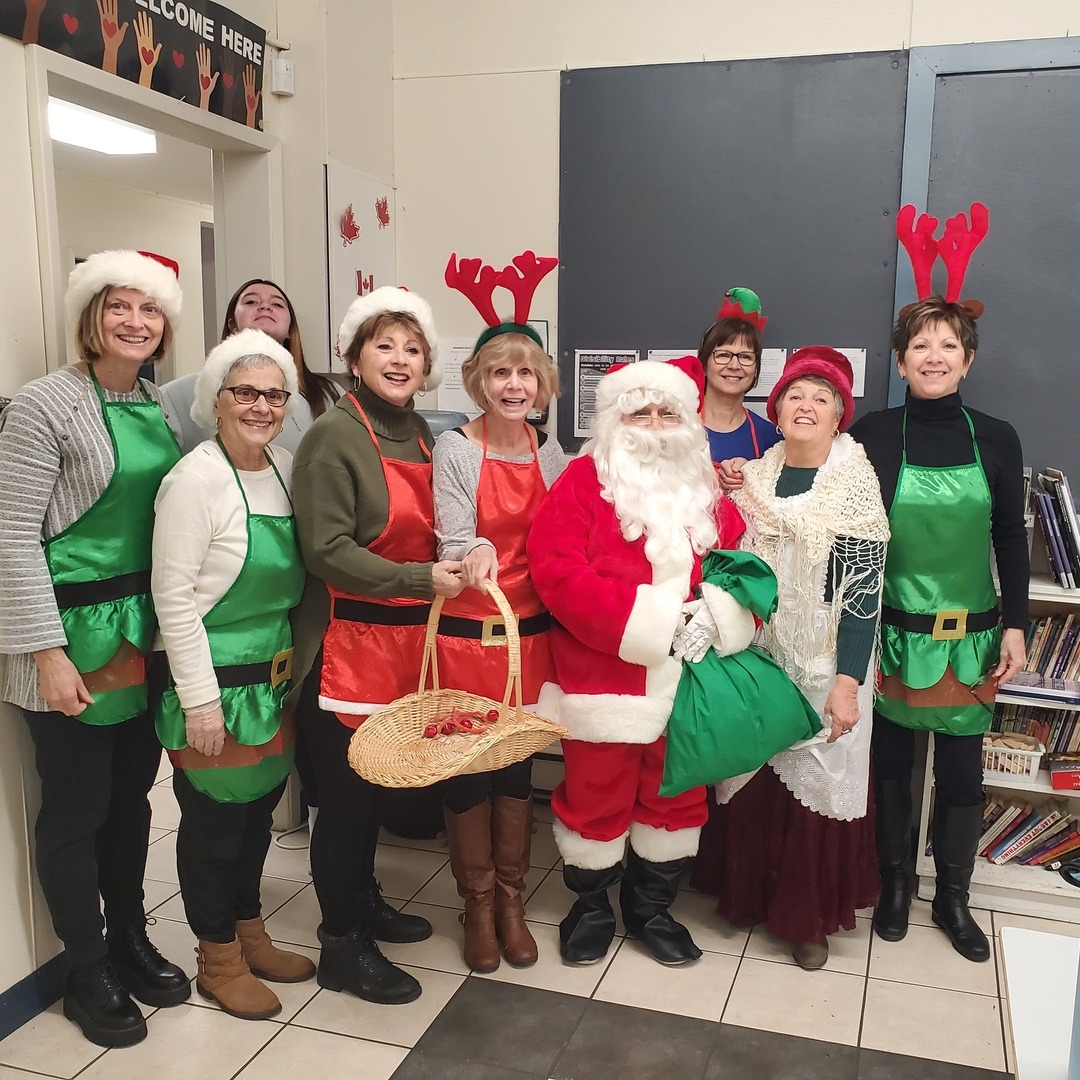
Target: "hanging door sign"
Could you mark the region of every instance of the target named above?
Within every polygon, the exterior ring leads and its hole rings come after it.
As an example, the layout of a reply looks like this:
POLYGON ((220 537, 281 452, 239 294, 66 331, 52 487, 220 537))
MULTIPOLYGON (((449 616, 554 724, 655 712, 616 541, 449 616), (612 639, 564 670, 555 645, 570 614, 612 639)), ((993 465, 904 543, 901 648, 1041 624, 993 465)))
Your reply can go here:
POLYGON ((6 0, 0 4, 0 33, 71 57, 79 61, 252 128, 262 128, 262 95, 265 30, 211 0, 19 0, 6 0))

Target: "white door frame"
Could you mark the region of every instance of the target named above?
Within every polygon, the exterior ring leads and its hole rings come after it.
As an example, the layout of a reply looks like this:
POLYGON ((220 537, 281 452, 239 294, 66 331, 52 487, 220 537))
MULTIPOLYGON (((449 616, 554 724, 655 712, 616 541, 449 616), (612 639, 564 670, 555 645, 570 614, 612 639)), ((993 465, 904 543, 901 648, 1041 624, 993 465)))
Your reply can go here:
POLYGON ((47 370, 52 370, 66 363, 67 355, 63 297, 68 270, 61 251, 52 146, 48 126, 47 107, 50 94, 211 150, 213 158, 216 269, 218 318, 228 297, 230 284, 255 276, 279 279, 284 275, 281 140, 194 107, 39 46, 26 49, 27 101, 47 370))

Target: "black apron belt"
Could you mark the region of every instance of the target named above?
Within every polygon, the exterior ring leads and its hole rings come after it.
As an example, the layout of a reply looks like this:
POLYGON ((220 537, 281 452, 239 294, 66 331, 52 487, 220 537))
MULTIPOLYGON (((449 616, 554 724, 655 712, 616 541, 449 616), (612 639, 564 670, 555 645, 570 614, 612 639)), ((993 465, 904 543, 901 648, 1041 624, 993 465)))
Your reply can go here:
MULTIPOLYGON (((333 617, 340 620, 378 625, 419 626, 427 624, 431 605, 427 603, 403 606, 382 605, 353 599, 338 597, 333 600, 333 617)), ((501 633, 492 633, 495 627, 503 627, 502 619, 497 616, 486 619, 473 619, 443 614, 439 621, 438 634, 445 636, 481 640, 488 636, 503 637, 501 633)), ((551 615, 545 612, 518 620, 518 634, 523 638, 547 631, 551 624, 551 615)))
POLYGON ((58 608, 63 609, 90 606, 150 592, 150 570, 145 570, 94 581, 54 584, 54 592, 58 608))
POLYGON ((972 614, 965 609, 944 609, 934 614, 915 614, 883 605, 881 611, 881 621, 886 624, 896 626, 910 632, 930 635, 936 640, 949 640, 962 638, 968 633, 993 629, 1001 619, 998 608, 972 614))

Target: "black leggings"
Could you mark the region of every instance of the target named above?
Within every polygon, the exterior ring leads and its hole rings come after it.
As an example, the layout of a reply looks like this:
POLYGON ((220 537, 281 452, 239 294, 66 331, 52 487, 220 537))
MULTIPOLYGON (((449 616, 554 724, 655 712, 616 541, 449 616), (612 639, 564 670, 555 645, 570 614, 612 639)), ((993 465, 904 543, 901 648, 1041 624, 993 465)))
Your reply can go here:
POLYGON ((322 658, 320 653, 302 688, 296 710, 297 722, 302 730, 318 790, 319 810, 309 847, 312 878, 322 914, 322 929, 331 936, 343 936, 361 924, 361 894, 373 883, 375 854, 380 822, 381 789, 360 777, 348 764, 348 748, 353 730, 341 723, 334 714, 320 709, 318 703, 322 658))
POLYGON ((456 814, 465 813, 491 798, 507 797, 526 801, 531 795, 532 757, 497 771, 458 776, 447 780, 440 786, 444 807, 456 814))
POLYGON ((177 866, 185 912, 191 930, 199 939, 227 944, 235 938, 236 921, 253 919, 261 914, 260 889, 262 872, 269 847, 273 813, 285 787, 285 780, 267 794, 249 803, 221 803, 195 789, 183 769, 174 769, 173 789, 182 813, 177 836, 177 866))
POLYGON ((144 924, 143 888, 151 815, 147 794, 155 780, 162 752, 150 713, 114 725, 96 726, 58 712, 23 711, 35 749, 36 768, 41 781, 41 803, 35 826, 35 866, 57 935, 63 942, 73 967, 90 964, 107 955, 102 929, 116 930, 144 924))
MULTIPOLYGON (((981 805, 983 801, 982 735, 960 736, 936 733, 933 764, 936 793, 940 804, 961 807, 981 805)), ((875 711, 873 715, 872 750, 875 781, 896 780, 910 780, 914 763, 915 731, 895 724, 875 711)))

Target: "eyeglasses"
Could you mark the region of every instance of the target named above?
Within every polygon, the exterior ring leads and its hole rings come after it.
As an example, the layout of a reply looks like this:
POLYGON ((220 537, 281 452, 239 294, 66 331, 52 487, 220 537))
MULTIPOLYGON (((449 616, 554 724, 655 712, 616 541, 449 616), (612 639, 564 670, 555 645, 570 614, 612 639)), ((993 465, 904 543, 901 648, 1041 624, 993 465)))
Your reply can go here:
POLYGON ((659 412, 646 410, 641 410, 626 417, 628 422, 637 426, 644 427, 652 426, 656 420, 664 427, 675 427, 682 423, 681 417, 676 413, 668 411, 659 412))
POLYGON ((222 387, 218 394, 227 391, 232 394, 237 403, 245 405, 253 405, 260 396, 265 398, 267 405, 273 408, 283 407, 291 396, 291 392, 281 389, 259 389, 249 386, 242 385, 234 387, 222 387))
POLYGON ((756 355, 751 352, 733 352, 728 350, 716 349, 712 355, 712 360, 720 366, 727 366, 733 360, 737 360, 740 365, 744 367, 752 367, 756 362, 756 355))

